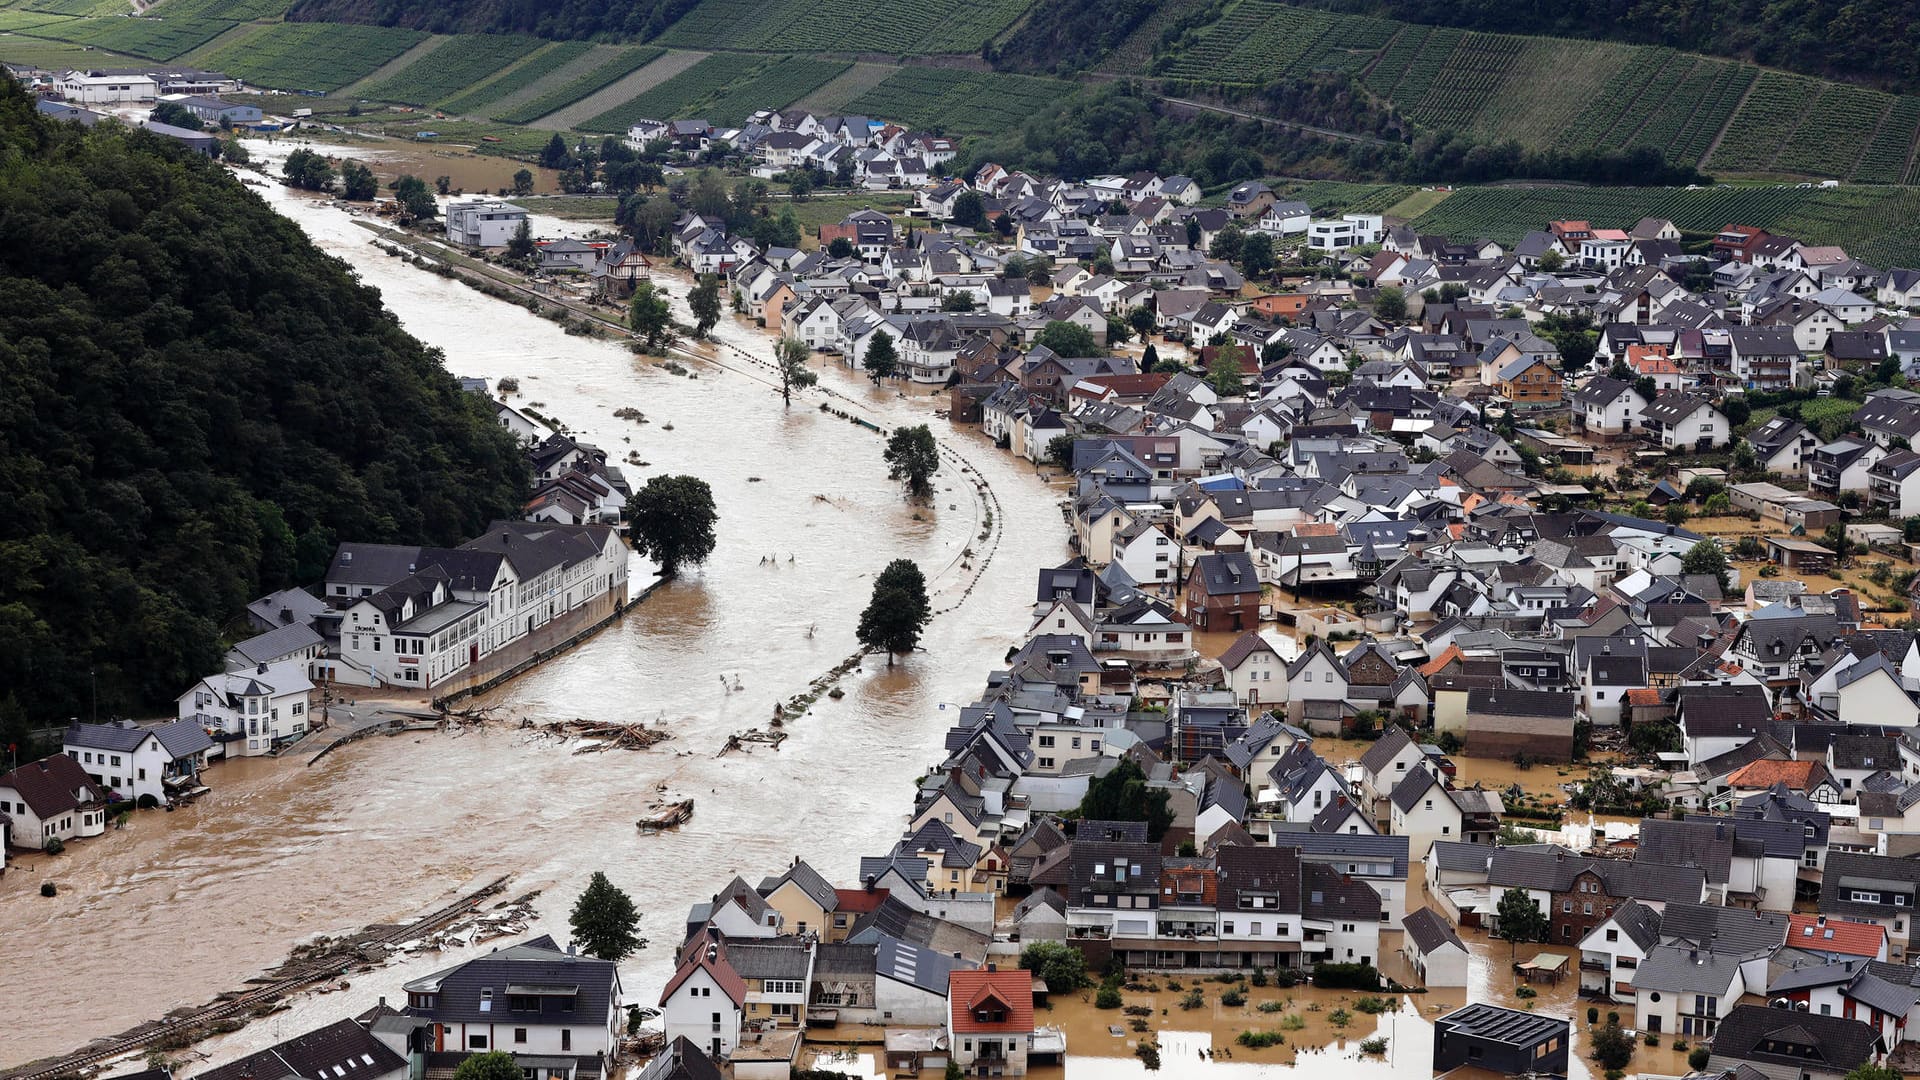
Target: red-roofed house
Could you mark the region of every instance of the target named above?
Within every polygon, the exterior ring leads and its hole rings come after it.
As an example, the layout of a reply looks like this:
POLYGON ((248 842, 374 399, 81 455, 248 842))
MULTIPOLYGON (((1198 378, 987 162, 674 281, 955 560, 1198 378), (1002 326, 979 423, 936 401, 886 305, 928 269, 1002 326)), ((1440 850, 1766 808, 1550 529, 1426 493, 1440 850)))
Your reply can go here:
POLYGON ((76 837, 99 836, 105 829, 108 797, 71 755, 62 752, 17 768, 0 776, 0 815, 12 819, 5 838, 15 847, 42 849, 52 840, 68 841, 76 837))
POLYGON ((1020 969, 1000 970, 991 965, 984 969, 952 971, 949 976, 948 1025, 951 1059, 970 1075, 1025 1075, 1028 1051, 1034 1032, 1034 1017, 1031 973, 1020 969))
POLYGON ((1841 803, 1841 790, 1824 763, 1817 760, 1809 761, 1762 759, 1746 765, 1729 775, 1726 781, 1733 799, 1769 790, 1782 783, 1788 790, 1818 803, 1841 803))
POLYGON ((681 1036, 688 1039, 716 1058, 728 1057, 739 1044, 744 1010, 748 989, 745 981, 726 959, 723 937, 710 929, 697 934, 682 951, 679 966, 663 990, 660 1001, 667 1042, 681 1036))
POLYGON ((1786 947, 1821 954, 1886 961, 1888 956, 1888 937, 1885 928, 1876 923, 1833 918, 1823 915, 1795 915, 1790 916, 1789 931, 1785 943, 1786 947))

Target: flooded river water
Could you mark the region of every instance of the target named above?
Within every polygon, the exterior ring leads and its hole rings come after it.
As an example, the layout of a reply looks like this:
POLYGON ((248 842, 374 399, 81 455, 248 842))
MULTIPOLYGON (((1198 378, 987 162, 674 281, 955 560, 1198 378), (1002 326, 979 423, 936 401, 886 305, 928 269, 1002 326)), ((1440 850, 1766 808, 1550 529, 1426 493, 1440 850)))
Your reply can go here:
MULTIPOLYGON (((486 699, 513 716, 659 722, 675 738, 650 752, 586 754, 510 729, 361 741, 307 768, 298 759, 218 764, 209 776, 213 794, 178 814, 137 814, 129 828, 78 844, 59 859, 24 858, 0 884, 0 970, 9 973, 0 1065, 55 1053, 242 984, 307 937, 410 916, 501 873, 513 873, 512 892, 545 887, 536 929, 564 939, 566 910, 593 870, 604 870, 645 912, 641 932, 655 943, 626 966, 630 997, 650 1002, 666 979, 687 909, 740 872, 755 881, 801 855, 834 879, 852 881, 858 856, 885 853, 902 828, 917 776, 941 757, 942 701, 970 701, 1025 626, 1035 568, 1064 556, 1065 531, 1053 491, 975 434, 932 421, 930 405, 823 367, 823 383, 882 426, 927 421, 989 482, 1003 525, 994 555, 957 611, 934 620, 920 652, 891 670, 880 657, 846 678, 844 700, 821 700, 780 748, 716 756, 730 734, 765 724, 774 706, 855 651, 854 628, 876 572, 894 557, 915 558, 931 578, 937 609, 962 600, 962 552, 978 542, 983 510, 972 481, 946 462, 931 506, 914 508, 887 477, 879 435, 819 411, 816 391, 785 407, 765 382, 700 364, 697 379, 676 376, 618 344, 565 335, 555 324, 379 253, 348 216, 273 187, 261 195, 302 224, 321 246, 353 263, 416 337, 443 349, 455 374, 520 378, 521 396, 620 459, 632 448, 651 465, 625 468, 636 486, 657 472, 695 473, 712 484, 720 516, 718 549, 709 565, 663 588, 603 634, 486 699), (642 839, 632 824, 657 784, 698 801, 693 822, 675 833, 642 839), (644 426, 612 416, 629 405, 648 415, 644 426), (64 886, 56 900, 37 895, 47 878, 64 886)), ((311 997, 210 1047, 225 1057, 397 996, 401 982, 451 961, 442 953, 358 977, 348 992, 311 997)), ((764 334, 728 320, 718 334, 760 357, 772 352, 764 334)))

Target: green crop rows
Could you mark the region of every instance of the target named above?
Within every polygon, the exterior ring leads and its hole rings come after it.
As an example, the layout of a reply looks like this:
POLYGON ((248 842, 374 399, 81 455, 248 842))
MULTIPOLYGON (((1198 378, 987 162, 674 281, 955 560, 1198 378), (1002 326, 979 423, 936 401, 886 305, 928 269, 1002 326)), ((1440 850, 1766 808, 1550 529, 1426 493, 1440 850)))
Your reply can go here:
POLYGON ((703 0, 657 40, 674 47, 796 51, 856 51, 900 54, 979 53, 983 45, 1013 23, 1030 7, 1029 0, 703 0))
POLYGON ((427 37, 419 31, 396 28, 324 23, 284 23, 270 26, 258 34, 227 45, 204 59, 203 66, 230 73, 252 83, 277 89, 331 91, 364 77, 427 37))
POLYGON ((1561 149, 1578 149, 1610 143, 1623 146, 1666 102, 1667 83, 1661 76, 1669 65, 1681 62, 1678 52, 1670 49, 1648 48, 1633 51, 1627 63, 1614 70, 1603 93, 1594 95, 1572 123, 1565 127, 1556 143, 1561 149))
POLYGON ((509 66, 544 44, 539 38, 511 35, 458 35, 444 41, 402 68, 391 77, 365 90, 365 97, 425 106, 455 96, 509 66))
POLYGON ((958 70, 905 67, 847 105, 845 112, 953 133, 1000 131, 1021 126, 1028 118, 1073 90, 1072 83, 1048 78, 967 72, 958 70))
POLYGON ((206 43, 232 27, 235 23, 192 19, 185 20, 144 17, 115 17, 109 18, 69 20, 54 27, 41 27, 36 33, 154 60, 169 61, 206 43))
POLYGON ((1364 81, 1375 94, 1385 98, 1391 98, 1395 88, 1421 53, 1432 28, 1421 25, 1408 25, 1402 27, 1389 43, 1364 81))
POLYGON ((1788 140, 1775 164, 1778 169, 1799 173, 1843 177, 1851 174, 1892 100, 1889 95, 1861 88, 1834 83, 1827 85, 1816 103, 1810 104, 1806 111, 1806 118, 1788 140))
POLYGON ((647 46, 628 49, 591 71, 521 106, 493 115, 493 119, 508 123, 527 123, 552 113, 597 92, 665 55, 665 49, 647 46))
POLYGON ((29 10, 76 16, 114 16, 127 14, 131 7, 123 0, 30 0, 24 7, 29 10))
POLYGON ((271 20, 283 16, 291 4, 291 0, 163 0, 160 4, 149 9, 149 13, 168 18, 202 18, 231 21, 271 20))
POLYGON ((717 53, 703 59, 692 67, 628 101, 576 126, 581 130, 601 132, 624 132, 637 120, 688 118, 721 87, 746 77, 765 62, 765 57, 736 53, 717 53))
POLYGON ((1391 99, 1405 111, 1424 99, 1455 49, 1466 36, 1464 31, 1452 28, 1434 28, 1426 38, 1423 47, 1392 92, 1391 99))
POLYGON ((1161 71, 1175 77, 1224 82, 1258 82, 1289 74, 1335 69, 1357 74, 1394 41, 1399 24, 1367 17, 1335 15, 1262 0, 1243 0, 1218 21, 1201 31, 1196 41, 1183 46, 1163 63, 1161 71))
POLYGON ((1747 186, 1710 188, 1460 189, 1411 223, 1419 232, 1462 237, 1487 237, 1508 245, 1552 220, 1574 218, 1592 221, 1595 226, 1625 228, 1647 216, 1671 219, 1683 232, 1710 233, 1729 223, 1752 224, 1814 244, 1841 244, 1854 256, 1879 266, 1920 264, 1920 188, 1863 186, 1827 189, 1786 186, 1747 186))
POLYGON ((1859 181, 1877 183, 1899 183, 1904 179, 1907 163, 1917 127, 1920 123, 1920 97, 1896 97, 1873 138, 1866 147, 1852 178, 1859 181))
POLYGON ((443 104, 446 111, 462 115, 479 113, 488 106, 528 87, 591 51, 593 46, 586 42, 558 42, 537 53, 491 82, 485 83, 443 104))
POLYGON ((1343 212, 1380 213, 1400 202, 1418 189, 1409 185, 1355 183, 1336 181, 1309 181, 1298 185, 1283 197, 1306 202, 1315 213, 1326 214, 1343 212))
POLYGON ((1770 168, 1807 106, 1819 96, 1820 84, 1813 79, 1764 70, 1744 103, 1734 115, 1709 163, 1711 168, 1735 171, 1762 171, 1770 168))
POLYGON ((744 123, 748 116, 759 110, 784 108, 851 68, 851 62, 812 59, 803 57, 786 57, 755 72, 752 77, 727 84, 702 110, 704 116, 715 124, 734 126, 744 123))
POLYGON ((1518 56, 1525 39, 1510 35, 1468 33, 1452 52, 1427 93, 1418 103, 1407 102, 1416 119, 1435 127, 1460 129, 1467 127, 1488 98, 1502 87, 1518 56))
POLYGON ((25 10, 0 10, 0 32, 9 32, 49 26, 65 21, 65 17, 54 13, 25 10))

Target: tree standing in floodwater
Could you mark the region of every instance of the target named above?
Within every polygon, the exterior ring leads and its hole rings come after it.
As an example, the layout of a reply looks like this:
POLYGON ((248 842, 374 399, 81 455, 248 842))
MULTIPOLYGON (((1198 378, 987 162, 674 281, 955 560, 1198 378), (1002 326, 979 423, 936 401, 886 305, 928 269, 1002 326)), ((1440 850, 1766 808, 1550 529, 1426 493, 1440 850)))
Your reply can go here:
POLYGON ((889 666, 893 666, 895 654, 912 652, 916 648, 923 629, 932 616, 924 576, 916 563, 908 559, 897 559, 890 563, 876 579, 869 605, 861 615, 857 629, 857 638, 861 645, 871 650, 885 650, 888 655, 889 666))
POLYGON ((625 513, 629 523, 628 538, 633 549, 658 561, 664 578, 676 577, 682 565, 702 565, 716 547, 717 514, 709 484, 695 476, 656 476, 628 500, 625 513))
POLYGON ((896 429, 890 439, 883 456, 889 467, 890 478, 905 481, 909 494, 916 498, 925 498, 932 494, 931 478, 939 469, 938 447, 929 427, 924 424, 896 429))
POLYGON ((805 342, 791 337, 782 337, 776 349, 776 357, 784 403, 790 406, 793 389, 813 386, 818 380, 818 375, 810 370, 807 363, 810 351, 805 342))

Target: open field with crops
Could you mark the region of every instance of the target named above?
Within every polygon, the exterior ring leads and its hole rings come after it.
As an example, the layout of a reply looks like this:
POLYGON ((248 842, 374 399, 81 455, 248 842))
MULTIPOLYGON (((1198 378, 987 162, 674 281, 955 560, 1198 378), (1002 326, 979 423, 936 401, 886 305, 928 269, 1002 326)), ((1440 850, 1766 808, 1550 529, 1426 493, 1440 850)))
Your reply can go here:
POLYGON ((674 23, 658 42, 673 47, 784 51, 879 52, 899 55, 952 53, 977 54, 984 44, 1012 24, 1029 7, 1029 0, 705 0, 674 23))
POLYGON ((1567 218, 1590 220, 1596 227, 1627 228, 1646 216, 1668 218, 1686 232, 1711 233, 1730 223, 1754 225, 1817 244, 1840 244, 1856 257, 1880 266, 1908 266, 1920 261, 1920 187, 1850 186, 1830 189, 1755 185, 1694 189, 1668 188, 1597 188, 1555 189, 1461 188, 1411 222, 1418 231, 1460 237, 1485 237, 1508 245, 1552 220, 1567 218))
POLYGON ((1256 84, 1333 69, 1355 75, 1370 90, 1425 126, 1567 152, 1652 146, 1683 162, 1726 173, 1775 173, 1892 182, 1908 180, 1920 115, 1920 100, 1650 46, 1465 31, 1333 13, 1272 0, 1235 0, 1213 21, 1163 43, 1164 27, 1146 45, 1137 33, 1103 65, 1110 70, 1224 84, 1256 84))
POLYGON ((852 65, 848 62, 790 56, 781 58, 763 67, 751 76, 724 86, 700 111, 710 122, 725 126, 740 126, 755 110, 784 108, 847 71, 852 65))
POLYGON ((172 19, 117 16, 113 17, 60 19, 23 31, 30 35, 56 39, 158 61, 170 61, 205 44, 235 26, 234 22, 196 19, 172 19))
POLYGON ((845 106, 848 111, 942 132, 960 134, 1001 130, 1017 127, 1036 112, 1071 91, 1074 84, 1055 79, 928 68, 902 68, 845 106))
POLYGON ((447 111, 462 114, 483 114, 493 105, 530 88, 591 52, 594 46, 585 42, 558 42, 541 49, 490 81, 479 83, 459 96, 445 101, 442 105, 447 111))
POLYGON ((439 44, 424 58, 406 66, 386 80, 362 90, 363 97, 419 105, 432 105, 456 96, 516 63, 544 45, 540 39, 514 35, 457 35, 439 44))
POLYGON ((494 119, 510 123, 526 123, 548 115, 585 98, 637 71, 665 55, 664 50, 654 47, 635 47, 623 50, 526 102, 512 105, 492 113, 494 119))
POLYGON ((576 126, 579 130, 621 132, 640 119, 692 118, 694 113, 720 90, 737 80, 743 80, 767 62, 767 57, 737 53, 717 53, 641 94, 576 126))
POLYGON ((192 18, 207 18, 234 21, 272 20, 282 17, 291 5, 291 0, 161 0, 147 8, 148 13, 171 19, 192 18))
POLYGON ((427 37, 416 30, 341 24, 299 23, 271 25, 259 34, 201 58, 202 65, 232 74, 256 85, 289 90, 332 91, 364 77, 427 37))

